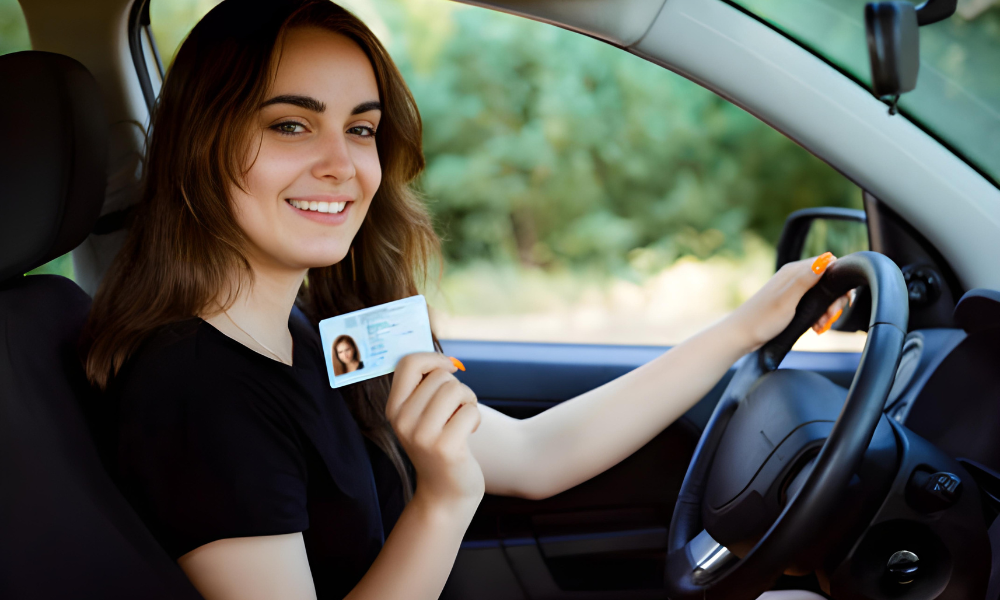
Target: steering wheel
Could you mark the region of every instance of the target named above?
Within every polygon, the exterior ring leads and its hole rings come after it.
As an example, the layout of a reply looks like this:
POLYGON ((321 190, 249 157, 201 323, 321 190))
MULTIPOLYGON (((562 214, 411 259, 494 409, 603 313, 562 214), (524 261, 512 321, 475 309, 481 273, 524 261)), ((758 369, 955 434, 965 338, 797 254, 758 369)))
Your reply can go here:
POLYGON ((670 597, 675 600, 700 599, 752 600, 769 589, 786 569, 802 563, 802 556, 815 556, 826 529, 837 519, 843 493, 860 467, 880 420, 900 358, 908 320, 908 298, 903 276, 891 259, 874 252, 859 252, 835 260, 815 287, 804 295, 789 326, 767 344, 744 358, 718 403, 700 439, 683 482, 670 524, 665 582, 670 597), (845 402, 843 389, 816 373, 776 369, 797 339, 824 313, 833 301, 860 284, 870 287, 872 308, 866 345, 845 402))

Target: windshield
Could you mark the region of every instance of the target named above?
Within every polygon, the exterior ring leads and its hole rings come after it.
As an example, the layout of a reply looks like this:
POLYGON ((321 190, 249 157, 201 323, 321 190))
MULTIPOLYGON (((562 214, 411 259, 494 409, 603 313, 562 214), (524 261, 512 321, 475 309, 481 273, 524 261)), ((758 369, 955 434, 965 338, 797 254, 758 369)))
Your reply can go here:
MULTIPOLYGON (((959 0, 956 14, 943 22, 920 28, 920 68, 917 89, 900 97, 900 111, 960 153, 964 159, 993 179, 994 183, 1000 181, 1000 0, 959 0)), ((739 5, 770 23, 786 34, 869 86, 871 79, 863 14, 865 0, 733 0, 739 5)))

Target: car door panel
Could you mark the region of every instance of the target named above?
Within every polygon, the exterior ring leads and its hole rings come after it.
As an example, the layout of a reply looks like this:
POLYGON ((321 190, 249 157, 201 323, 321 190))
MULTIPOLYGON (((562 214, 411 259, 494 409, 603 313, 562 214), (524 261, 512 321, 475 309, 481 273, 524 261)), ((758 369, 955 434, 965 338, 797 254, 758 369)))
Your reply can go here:
MULTIPOLYGON (((681 418, 624 461, 596 477, 550 498, 535 501, 486 495, 466 535, 443 598, 586 599, 630 599, 661 598, 667 530, 680 485, 701 432, 734 371, 730 370, 713 389, 681 418)), ((442 341, 444 352, 461 359, 468 369, 458 377, 475 391, 481 402, 515 418, 527 418, 629 372, 667 351, 666 347, 622 346, 465 341, 442 341)), ((816 371, 842 386, 849 386, 861 356, 856 353, 820 353, 792 352, 781 367, 816 371)))

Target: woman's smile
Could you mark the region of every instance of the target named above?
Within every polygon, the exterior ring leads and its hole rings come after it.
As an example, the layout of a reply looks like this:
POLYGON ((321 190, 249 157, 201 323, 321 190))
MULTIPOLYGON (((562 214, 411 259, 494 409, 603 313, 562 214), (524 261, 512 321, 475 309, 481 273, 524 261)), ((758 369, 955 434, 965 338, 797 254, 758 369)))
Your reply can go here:
POLYGON ((355 203, 353 199, 345 195, 311 195, 288 198, 285 199, 285 203, 301 216, 320 223, 335 225, 346 221, 350 208, 355 203))

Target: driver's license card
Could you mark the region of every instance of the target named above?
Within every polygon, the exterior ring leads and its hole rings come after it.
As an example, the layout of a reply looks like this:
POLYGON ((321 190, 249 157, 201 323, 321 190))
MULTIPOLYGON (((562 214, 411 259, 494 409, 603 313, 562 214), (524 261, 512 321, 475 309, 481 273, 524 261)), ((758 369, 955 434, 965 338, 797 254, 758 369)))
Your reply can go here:
POLYGON ((426 301, 422 294, 341 315, 320 321, 319 328, 331 387, 336 388, 393 372, 399 360, 405 355, 417 352, 431 352, 435 351, 432 337, 426 301))

